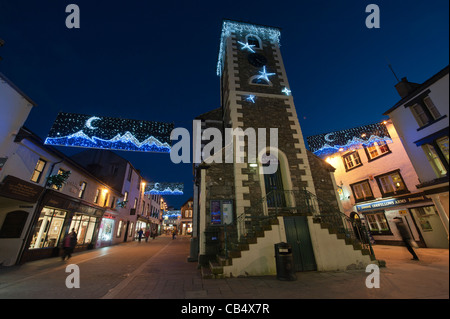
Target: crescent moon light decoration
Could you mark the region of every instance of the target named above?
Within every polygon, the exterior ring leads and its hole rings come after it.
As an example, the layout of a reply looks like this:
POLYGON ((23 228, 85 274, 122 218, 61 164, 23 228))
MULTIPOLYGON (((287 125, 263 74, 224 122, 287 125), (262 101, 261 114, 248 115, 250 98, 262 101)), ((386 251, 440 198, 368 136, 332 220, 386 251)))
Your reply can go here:
POLYGON ((333 142, 334 140, 335 139, 331 139, 330 136, 334 134, 332 133, 328 133, 330 134, 326 134, 324 137, 324 139, 328 142, 333 142))
POLYGON ((86 121, 85 126, 90 129, 94 129, 93 130, 97 128, 97 127, 92 126, 92 122, 95 120, 97 120, 101 118, 97 117, 94 116, 90 118, 86 121))

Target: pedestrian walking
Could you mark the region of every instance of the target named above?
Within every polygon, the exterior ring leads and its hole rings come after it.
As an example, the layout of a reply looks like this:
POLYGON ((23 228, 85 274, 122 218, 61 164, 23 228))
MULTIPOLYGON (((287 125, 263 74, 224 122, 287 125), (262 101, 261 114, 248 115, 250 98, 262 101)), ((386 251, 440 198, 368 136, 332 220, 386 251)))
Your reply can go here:
POLYGON ((150 229, 147 229, 145 233, 145 240, 147 243, 150 236, 150 229))
POLYGON ((144 231, 143 233, 142 227, 138 232, 138 240, 140 243, 142 238, 144 231))
POLYGON ((172 232, 172 239, 175 239, 176 237, 176 232, 175 228, 172 232))
POLYGON ((151 235, 153 240, 155 239, 156 235, 156 230, 152 230, 152 231, 151 235))
POLYGON ((401 217, 395 217, 393 220, 399 232, 406 247, 413 257, 412 260, 419 260, 419 259, 411 245, 410 241, 412 240, 412 239, 409 232, 406 227, 401 217))
POLYGON ((72 231, 65 236, 63 240, 63 252, 61 256, 62 260, 64 261, 67 256, 67 259, 70 259, 75 247, 77 243, 77 233, 76 233, 74 228, 72 228, 72 231))

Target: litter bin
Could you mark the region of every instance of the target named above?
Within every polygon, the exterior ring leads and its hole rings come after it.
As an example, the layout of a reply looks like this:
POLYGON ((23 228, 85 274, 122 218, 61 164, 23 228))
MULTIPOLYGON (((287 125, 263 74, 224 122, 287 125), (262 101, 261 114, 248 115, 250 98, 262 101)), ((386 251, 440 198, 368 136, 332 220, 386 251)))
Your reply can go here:
POLYGON ((282 242, 275 244, 275 254, 276 262, 277 278, 278 280, 289 281, 294 281, 297 279, 295 274, 294 263, 292 254, 292 250, 291 246, 287 243, 282 242))

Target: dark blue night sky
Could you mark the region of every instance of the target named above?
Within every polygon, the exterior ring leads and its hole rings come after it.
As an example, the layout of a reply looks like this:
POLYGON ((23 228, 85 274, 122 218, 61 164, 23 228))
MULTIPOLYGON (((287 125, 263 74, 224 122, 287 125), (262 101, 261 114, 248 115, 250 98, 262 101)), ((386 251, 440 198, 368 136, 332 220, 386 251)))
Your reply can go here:
MULTIPOLYGON (((389 62, 399 78, 406 77, 413 82, 421 83, 449 64, 449 2, 445 0, 417 1, 382 0, 308 1, 172 1, 10 0, 0 0, 0 36, 6 43, 0 50, 0 71, 37 103, 25 125, 42 138, 46 137, 58 112, 67 112, 175 123, 175 127, 192 128, 192 118, 220 106, 219 78, 215 75, 222 18, 281 27, 281 50, 304 137, 374 123, 383 119, 383 113, 398 101, 399 97, 394 87, 397 81, 388 66, 389 62), (67 29, 65 7, 71 3, 77 4, 81 12, 81 29, 67 29), (378 4, 381 14, 380 29, 366 29, 366 6, 371 3, 378 4)), ((172 164, 168 154, 119 152, 118 154, 128 159, 151 181, 185 182, 185 195, 167 197, 169 204, 179 208, 192 194, 192 164, 172 164)), ((60 150, 70 155, 80 150, 61 146, 60 150)))

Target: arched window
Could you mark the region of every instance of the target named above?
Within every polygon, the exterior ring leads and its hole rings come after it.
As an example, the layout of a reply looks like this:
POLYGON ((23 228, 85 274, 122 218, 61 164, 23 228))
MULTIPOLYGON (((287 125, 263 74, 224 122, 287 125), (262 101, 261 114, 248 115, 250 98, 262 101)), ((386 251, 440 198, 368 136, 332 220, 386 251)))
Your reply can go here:
POLYGON ((20 238, 28 216, 28 212, 22 211, 14 211, 7 214, 4 221, 0 231, 0 238, 20 238))
POLYGON ((246 37, 246 41, 248 45, 254 45, 253 49, 262 49, 262 45, 261 41, 258 36, 252 35, 247 35, 246 37))
POLYGON ((254 75, 256 76, 252 76, 249 81, 250 84, 265 85, 272 86, 272 83, 269 81, 265 80, 265 79, 260 77, 259 75, 254 75))

